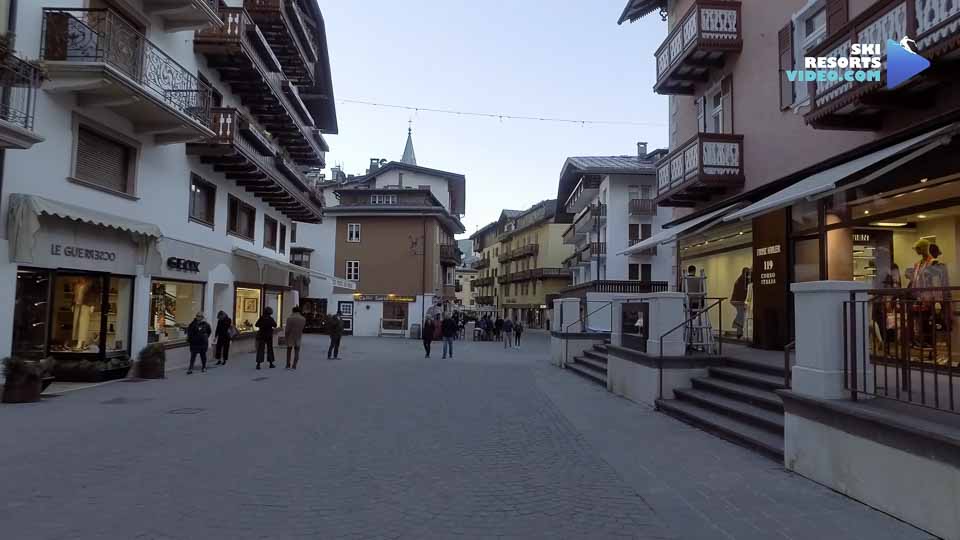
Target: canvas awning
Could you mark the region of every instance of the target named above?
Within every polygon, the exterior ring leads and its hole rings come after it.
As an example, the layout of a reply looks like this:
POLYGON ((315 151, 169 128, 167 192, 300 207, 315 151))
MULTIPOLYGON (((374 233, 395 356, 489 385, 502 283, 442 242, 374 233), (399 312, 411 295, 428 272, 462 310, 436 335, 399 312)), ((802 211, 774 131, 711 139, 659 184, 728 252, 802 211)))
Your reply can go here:
MULTIPOLYGON (((156 225, 138 221, 100 211, 29 194, 11 193, 9 199, 9 207, 7 219, 7 233, 10 244, 10 262, 28 263, 32 262, 33 256, 34 240, 40 228, 40 216, 44 215, 131 233, 133 242, 145 248, 151 244, 155 247, 147 252, 155 252, 156 240, 162 237, 161 229, 156 225)), ((155 262, 159 261, 158 255, 155 262)))
POLYGON ((950 138, 947 133, 957 131, 957 124, 953 124, 893 145, 812 175, 741 210, 732 213, 723 219, 728 222, 749 219, 793 204, 803 199, 814 200, 824 197, 837 188, 839 183, 848 178, 879 162, 900 156, 899 159, 857 181, 842 187, 847 188, 868 182, 929 152, 949 142, 950 138))
POLYGON ((260 266, 272 266, 283 271, 288 271, 295 274, 332 281, 335 287, 344 288, 352 290, 356 290, 356 283, 321 272, 263 255, 241 248, 236 247, 232 250, 234 255, 254 260, 260 266))
POLYGON ((738 205, 734 204, 685 222, 669 229, 665 229, 618 253, 618 255, 629 255, 649 249, 657 246, 675 241, 680 234, 697 227, 706 227, 719 220, 725 215, 735 209, 738 205))

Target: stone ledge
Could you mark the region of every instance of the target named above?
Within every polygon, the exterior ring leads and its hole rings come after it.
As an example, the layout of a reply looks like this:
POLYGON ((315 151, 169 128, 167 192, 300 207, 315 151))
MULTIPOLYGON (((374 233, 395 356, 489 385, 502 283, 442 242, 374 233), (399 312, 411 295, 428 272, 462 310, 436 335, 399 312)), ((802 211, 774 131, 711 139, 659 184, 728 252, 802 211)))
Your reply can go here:
MULTIPOLYGON (((716 366, 721 366, 726 364, 725 358, 721 357, 693 356, 666 356, 662 358, 663 364, 663 369, 701 369, 716 366)), ((640 351, 619 346, 609 344, 608 349, 611 355, 614 355, 624 360, 648 367, 655 368, 660 367, 660 358, 640 351)))
POLYGON ((551 331, 550 333, 551 337, 562 339, 578 341, 576 340, 602 340, 609 339, 611 335, 610 332, 563 332, 551 331))
POLYGON ((778 390, 777 394, 782 398, 786 412, 868 440, 918 456, 960 468, 960 415, 941 411, 936 411, 880 398, 857 402, 842 400, 824 400, 787 390, 778 390))

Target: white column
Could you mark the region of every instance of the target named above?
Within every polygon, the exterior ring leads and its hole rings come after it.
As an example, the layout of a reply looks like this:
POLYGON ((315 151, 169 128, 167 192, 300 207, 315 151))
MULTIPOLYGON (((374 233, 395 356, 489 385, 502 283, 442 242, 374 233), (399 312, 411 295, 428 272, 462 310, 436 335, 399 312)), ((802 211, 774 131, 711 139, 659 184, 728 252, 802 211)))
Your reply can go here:
POLYGON ((662 293, 653 293, 641 295, 641 299, 649 303, 649 308, 647 325, 648 331, 647 350, 649 355, 658 356, 661 351, 661 336, 663 336, 662 345, 663 356, 684 356, 686 352, 686 343, 683 328, 673 330, 686 320, 684 307, 686 299, 686 293, 664 292, 662 293), (664 335, 672 330, 669 335, 664 335))
POLYGON ((570 332, 577 333, 582 332, 582 321, 580 321, 580 299, 576 298, 562 298, 555 301, 555 306, 559 307, 558 311, 561 315, 555 318, 555 323, 558 327, 557 331, 564 333, 570 332))
POLYGON ((146 346, 149 326, 151 291, 151 276, 146 273, 144 266, 138 264, 133 289, 133 312, 131 324, 131 357, 135 360, 142 348, 146 346))
MULTIPOLYGON (((849 397, 849 391, 844 389, 844 328, 849 333, 849 321, 843 317, 844 302, 850 301, 853 291, 858 302, 866 300, 868 285, 860 282, 842 281, 819 281, 792 284, 791 289, 794 295, 796 328, 796 361, 792 371, 792 391, 823 399, 844 399, 849 397)), ((866 369, 866 380, 872 385, 872 363, 864 360, 869 329, 870 310, 863 311, 858 303, 856 311, 859 342, 857 346, 857 360, 858 380, 862 381, 866 369)))

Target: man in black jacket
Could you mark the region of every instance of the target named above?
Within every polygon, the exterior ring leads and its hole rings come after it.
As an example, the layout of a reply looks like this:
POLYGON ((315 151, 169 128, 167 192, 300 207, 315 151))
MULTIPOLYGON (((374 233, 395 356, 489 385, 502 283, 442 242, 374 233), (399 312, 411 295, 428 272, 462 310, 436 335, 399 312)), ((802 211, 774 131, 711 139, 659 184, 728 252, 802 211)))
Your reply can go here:
POLYGON ((447 358, 448 350, 450 358, 453 358, 453 341, 457 334, 457 324, 448 314, 441 324, 441 331, 443 339, 443 359, 447 358))
POLYGON ((270 368, 275 368, 275 361, 273 345, 273 338, 274 330, 278 325, 272 316, 273 312, 272 307, 264 307, 263 314, 256 323, 257 330, 256 339, 256 369, 259 370, 261 365, 264 360, 264 353, 266 353, 266 358, 270 368))

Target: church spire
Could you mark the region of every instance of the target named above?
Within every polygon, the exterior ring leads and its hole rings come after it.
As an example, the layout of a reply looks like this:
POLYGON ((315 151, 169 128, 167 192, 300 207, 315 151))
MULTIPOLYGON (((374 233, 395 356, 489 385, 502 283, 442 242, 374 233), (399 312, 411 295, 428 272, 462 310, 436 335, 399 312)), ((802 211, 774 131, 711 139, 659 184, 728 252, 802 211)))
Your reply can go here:
POLYGON ((412 138, 412 120, 408 127, 408 135, 405 147, 401 161, 403 163, 411 165, 417 165, 416 157, 413 145, 412 138))

